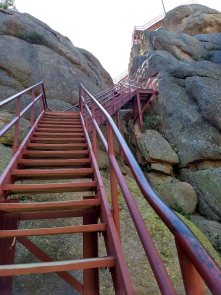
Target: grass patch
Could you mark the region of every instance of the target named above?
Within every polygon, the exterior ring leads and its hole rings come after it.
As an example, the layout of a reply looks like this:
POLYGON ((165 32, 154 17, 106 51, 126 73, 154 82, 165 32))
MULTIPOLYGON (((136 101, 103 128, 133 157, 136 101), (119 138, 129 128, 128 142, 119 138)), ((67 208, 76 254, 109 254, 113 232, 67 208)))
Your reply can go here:
POLYGON ((144 118, 143 125, 142 124, 143 130, 149 129, 147 128, 158 129, 160 127, 161 123, 161 118, 159 116, 153 115, 155 116, 147 116, 144 118))
POLYGON ((32 44, 45 45, 46 47, 48 43, 45 37, 42 35, 34 31, 29 31, 31 32, 18 32, 16 35, 16 37, 25 41, 32 44))
POLYGON ((174 206, 171 206, 171 209, 179 213, 185 217, 187 219, 191 221, 191 214, 187 213, 184 209, 183 206, 179 205, 178 205, 176 202, 174 206))

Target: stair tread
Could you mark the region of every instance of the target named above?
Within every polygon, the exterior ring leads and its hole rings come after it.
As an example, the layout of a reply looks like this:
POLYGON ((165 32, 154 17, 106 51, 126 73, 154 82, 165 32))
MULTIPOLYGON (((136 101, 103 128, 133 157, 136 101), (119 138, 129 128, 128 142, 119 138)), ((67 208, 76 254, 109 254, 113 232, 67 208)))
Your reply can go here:
POLYGON ((38 128, 58 128, 59 126, 59 129, 73 128, 77 127, 75 128, 79 128, 83 125, 81 123, 75 124, 64 125, 60 124, 47 124, 39 123, 38 126, 38 128))
POLYGON ((72 139, 72 138, 46 138, 48 137, 44 138, 32 137, 31 136, 30 141, 46 142, 50 143, 50 142, 54 143, 58 141, 60 141, 60 143, 71 143, 80 142, 84 142, 87 140, 84 138, 77 138, 77 137, 72 139))
POLYGON ((21 169, 17 170, 16 169, 12 170, 11 174, 12 176, 16 176, 16 178, 23 179, 45 179, 43 180, 50 179, 72 179, 89 177, 91 178, 94 172, 94 168, 83 168, 79 169, 59 170, 25 170, 21 169))
POLYGON ((84 150, 66 151, 46 151, 28 150, 24 150, 23 152, 23 156, 26 157, 48 158, 60 158, 58 157, 65 158, 75 158, 80 157, 82 158, 83 154, 85 157, 90 155, 88 150, 84 150))
POLYGON ((55 235, 62 234, 78 233, 93 232, 97 232, 106 231, 107 229, 107 224, 91 224, 89 225, 72 226, 66 227, 46 228, 31 229, 15 230, 0 230, 0 238, 23 237, 32 236, 55 235))
POLYGON ((37 126, 36 131, 39 132, 44 132, 42 131, 46 132, 51 133, 49 132, 54 133, 61 133, 59 132, 71 133, 82 132, 83 130, 83 128, 69 128, 65 129, 55 128, 38 128, 37 126))
POLYGON ((84 200, 60 201, 54 202, 47 202, 27 203, 0 203, 0 210, 4 212, 30 212, 49 211, 59 211, 64 210, 85 209, 93 207, 102 205, 101 204, 101 199, 86 199, 84 200))
POLYGON ((84 133, 82 132, 83 133, 78 132, 80 133, 55 133, 39 132, 35 132, 34 131, 33 136, 40 137, 59 137, 57 138, 64 137, 77 137, 82 136, 80 137, 85 137, 84 133))
POLYGON ((3 190, 5 191, 9 191, 11 195, 12 194, 21 194, 30 193, 34 194, 43 193, 49 193, 70 192, 76 192, 89 191, 93 191, 97 186, 97 182, 84 182, 80 183, 67 183, 59 184, 55 183, 51 184, 29 184, 15 185, 13 184, 3 185, 3 190))
POLYGON ((72 159, 64 160, 66 159, 58 160, 50 160, 46 159, 42 160, 30 159, 22 159, 18 160, 18 164, 20 165, 36 167, 61 167, 78 166, 87 165, 92 162, 91 161, 89 158, 84 158, 86 159, 72 159))
POLYGON ((45 115, 60 116, 71 116, 69 115, 74 116, 79 116, 79 112, 78 111, 76 112, 65 112, 49 111, 45 111, 44 113, 44 117, 45 115))
POLYGON ((104 256, 106 257, 91 258, 75 260, 56 261, 52 262, 46 262, 36 263, 24 264, 2 265, 0 267, 0 276, 26 275, 29 274, 47 273, 54 272, 69 271, 73 270, 86 269, 104 267, 115 267, 116 263, 116 259, 112 256, 104 256))
POLYGON ((47 119, 47 120, 43 118, 42 120, 41 118, 40 124, 56 124, 69 125, 69 124, 71 125, 77 123, 81 123, 81 120, 67 120, 69 119, 64 120, 60 120, 56 119, 57 120, 51 120, 47 119))
POLYGON ((53 143, 55 144, 39 143, 28 143, 27 146, 28 149, 41 149, 45 150, 49 149, 60 150, 64 150, 85 149, 87 148, 87 144, 85 143, 77 143, 57 144, 53 143))

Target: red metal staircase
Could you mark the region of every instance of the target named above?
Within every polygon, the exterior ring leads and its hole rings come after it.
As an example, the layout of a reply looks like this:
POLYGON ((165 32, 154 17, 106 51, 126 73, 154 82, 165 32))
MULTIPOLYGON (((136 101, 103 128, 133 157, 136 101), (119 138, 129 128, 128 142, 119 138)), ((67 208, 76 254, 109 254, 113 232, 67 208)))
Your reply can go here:
POLYGON ((221 294, 221 271, 189 229, 178 217, 160 198, 150 186, 110 115, 114 113, 129 100, 134 99, 139 91, 147 92, 148 97, 155 95, 149 86, 145 89, 139 87, 129 83, 116 86, 104 92, 96 100, 81 84, 79 100, 79 112, 52 112, 48 107, 43 83, 42 82, 0 103, 0 108, 17 99, 17 111, 16 116, 0 133, 0 138, 15 124, 15 129, 13 157, 0 179, 0 294, 7 295, 12 293, 13 276, 55 272, 82 295, 100 295, 100 287, 99 268, 108 267, 111 272, 116 295, 135 294, 127 266, 121 246, 120 226, 118 202, 117 180, 124 197, 136 229, 162 294, 171 295, 177 293, 169 277, 123 176, 114 154, 113 141, 114 135, 117 140, 137 183, 146 199, 172 233, 176 243, 186 294, 191 295, 205 294, 203 280, 213 294, 221 294), (28 238, 34 236, 66 234, 82 233, 83 239, 83 258, 76 260, 68 260, 54 261, 28 238), (109 157, 110 168, 111 206, 108 202, 96 159, 97 155, 96 140, 98 134, 109 157), (68 218, 69 217, 79 217, 82 221, 81 225, 75 226, 27 229, 19 229, 19 223, 23 220, 34 220, 68 218), (29 194, 54 194, 63 192, 82 193, 79 200, 59 201, 19 202, 20 197, 29 194), (16 243, 22 244, 42 262, 23 264, 14 264, 16 243), (32 126, 22 144, 18 147, 19 118, 31 108, 31 122, 32 126), (107 256, 99 257, 99 249, 98 236, 99 232, 103 234, 106 248, 107 256), (32 94, 32 101, 24 110, 20 111, 21 98, 26 92, 32 94), (83 283, 79 282, 69 271, 83 269, 83 283), (100 130, 99 123, 106 121, 108 138, 106 140, 100 130), (40 101, 40 114, 34 123, 34 103, 40 101), (34 183, 42 180, 53 180, 53 183, 34 183), (93 146, 87 133, 92 130, 93 146), (35 98, 35 93, 38 86, 40 94, 35 98), (69 180, 63 184, 58 180, 69 180), (28 185, 22 182, 29 181, 28 185))

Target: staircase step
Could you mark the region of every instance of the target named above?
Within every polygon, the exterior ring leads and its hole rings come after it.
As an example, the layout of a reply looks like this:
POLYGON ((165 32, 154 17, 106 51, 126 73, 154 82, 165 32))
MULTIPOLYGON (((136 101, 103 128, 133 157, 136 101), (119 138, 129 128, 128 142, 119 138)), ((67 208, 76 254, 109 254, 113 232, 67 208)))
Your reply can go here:
POLYGON ((72 138, 79 137, 77 138, 81 137, 84 137, 85 139, 85 136, 83 132, 81 133, 49 133, 39 132, 35 132, 34 131, 33 136, 38 137, 44 137, 59 138, 63 137, 65 138, 67 137, 72 138))
POLYGON ((83 158, 88 158, 89 156, 89 152, 88 150, 64 151, 40 151, 24 150, 23 153, 24 158, 31 158, 29 159, 36 158, 42 159, 53 158, 64 158, 68 159, 83 158))
POLYGON ((3 265, 0 266, 0 276, 7 276, 22 275, 33 274, 44 273, 59 272, 75 270, 86 269, 105 267, 115 267, 116 263, 116 259, 112 256, 105 256, 107 257, 91 258, 76 260, 71 260, 63 261, 49 262, 35 263, 25 264, 3 265))
POLYGON ((82 126, 82 124, 80 123, 68 125, 59 124, 55 123, 57 124, 45 124, 39 123, 38 126, 38 128, 54 128, 65 129, 70 128, 68 129, 81 128, 82 126))
POLYGON ((90 168, 82 168, 84 169, 79 169, 59 170, 21 170, 23 169, 17 170, 12 170, 11 174, 16 180, 19 179, 31 179, 38 180, 63 179, 73 179, 88 178, 92 178, 94 171, 94 169, 90 168))
POLYGON ((57 112, 49 111, 45 111, 44 114, 44 118, 45 116, 49 116, 60 117, 58 118, 62 117, 66 117, 71 116, 76 117, 80 117, 79 112, 57 112))
POLYGON ((31 143, 27 144, 27 146, 28 149, 41 150, 56 150, 60 151, 65 150, 82 150, 87 149, 87 145, 86 143, 66 144, 46 144, 34 143, 31 143))
POLYGON ((74 133, 81 132, 81 133, 83 132, 83 128, 68 128, 64 129, 60 128, 39 128, 37 127, 35 131, 40 132, 55 133, 62 133, 60 132, 67 133, 74 133))
POLYGON ((34 160, 24 159, 18 160, 18 163, 19 167, 32 168, 58 168, 65 167, 63 168, 70 167, 80 168, 83 167, 88 167, 89 164, 90 166, 91 161, 89 158, 87 159, 72 159, 64 160, 66 159, 58 160, 47 160, 49 159, 41 160, 34 160))
POLYGON ((4 212, 43 212, 67 210, 87 209, 96 206, 100 206, 101 204, 101 199, 86 199, 84 200, 63 201, 55 202, 48 202, 26 203, 0 203, 0 210, 4 212))
POLYGON ((14 185, 12 184, 3 186, 3 190, 7 192, 11 195, 12 194, 27 194, 32 193, 30 194, 49 193, 53 193, 74 192, 82 192, 91 191, 95 190, 97 186, 97 182, 83 182, 81 183, 76 183, 50 184, 38 184, 18 185, 14 185))
POLYGON ((63 139, 57 138, 43 138, 35 137, 31 137, 30 140, 30 142, 35 143, 47 143, 51 144, 50 143, 54 144, 71 143, 85 143, 86 141, 86 139, 84 138, 61 138, 63 139))
POLYGON ((17 230, 1 230, 0 233, 0 238, 24 237, 31 236, 35 236, 52 235, 77 233, 94 232, 102 232, 107 230, 107 224, 91 224, 93 225, 88 225, 74 226, 66 227, 46 228, 33 229, 17 230))
POLYGON ((42 123, 45 124, 56 124, 69 125, 69 124, 71 125, 77 123, 81 123, 81 120, 71 120, 65 119, 61 120, 57 119, 50 119, 52 120, 42 118, 40 122, 42 125, 42 123))

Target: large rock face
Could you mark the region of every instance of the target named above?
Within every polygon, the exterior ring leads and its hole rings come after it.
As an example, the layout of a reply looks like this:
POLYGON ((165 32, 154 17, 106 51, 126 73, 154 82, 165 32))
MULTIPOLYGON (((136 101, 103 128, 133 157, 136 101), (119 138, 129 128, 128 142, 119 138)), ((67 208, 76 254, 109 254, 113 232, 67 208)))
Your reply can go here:
MULTIPOLYGON (((161 117, 163 134, 171 144, 176 144, 180 161, 180 167, 184 167, 195 161, 210 160, 221 160, 221 134, 219 130, 220 126, 220 113, 221 101, 219 96, 221 81, 221 66, 208 61, 184 62, 177 60, 167 52, 163 51, 151 51, 146 53, 142 56, 143 62, 141 66, 135 72, 135 67, 131 67, 131 75, 136 72, 138 76, 145 77, 157 76, 157 89, 159 93, 158 97, 153 100, 151 104, 152 110, 156 114, 161 117)), ((132 61, 136 66, 139 55, 132 61)))
MULTIPOLYGON (((179 158, 179 163, 174 169, 174 176, 192 185, 197 194, 198 200, 197 210, 202 215, 216 221, 221 221, 220 209, 221 175, 220 171, 221 167, 221 101, 220 97, 221 89, 221 13, 210 8, 199 5, 188 5, 178 7, 167 13, 164 22, 165 27, 154 32, 145 31, 141 34, 140 55, 134 56, 129 73, 129 77, 151 78, 153 89, 159 93, 151 102, 146 115, 151 116, 155 115, 161 118, 160 122, 161 126, 157 129, 176 151, 179 158)), ((161 167, 159 161, 153 165, 147 166, 148 170, 154 170, 162 173, 161 178, 169 177, 165 167, 161 167)), ((151 182, 152 171, 149 176, 151 182)), ((169 189, 165 195, 169 194, 169 189)))
POLYGON ((221 221, 221 168, 214 168, 212 169, 208 169, 197 171, 192 174, 191 181, 198 194, 199 202, 199 211, 202 215, 206 217, 217 221, 221 221))
POLYGON ((93 95, 113 85, 111 77, 105 70, 97 59, 92 54, 85 50, 75 47, 70 40, 52 29, 47 25, 29 14, 12 11, 8 11, 0 10, 0 101, 24 89, 41 81, 45 84, 46 95, 50 100, 53 107, 53 100, 58 100, 67 103, 64 107, 76 104, 78 101, 78 92, 79 84, 82 83, 93 95))
POLYGON ((192 36, 199 34, 217 33, 221 31, 221 13, 216 10, 210 8, 202 5, 194 4, 189 5, 182 5, 175 8, 167 13, 164 20, 163 24, 166 29, 174 32, 185 33, 192 36))

